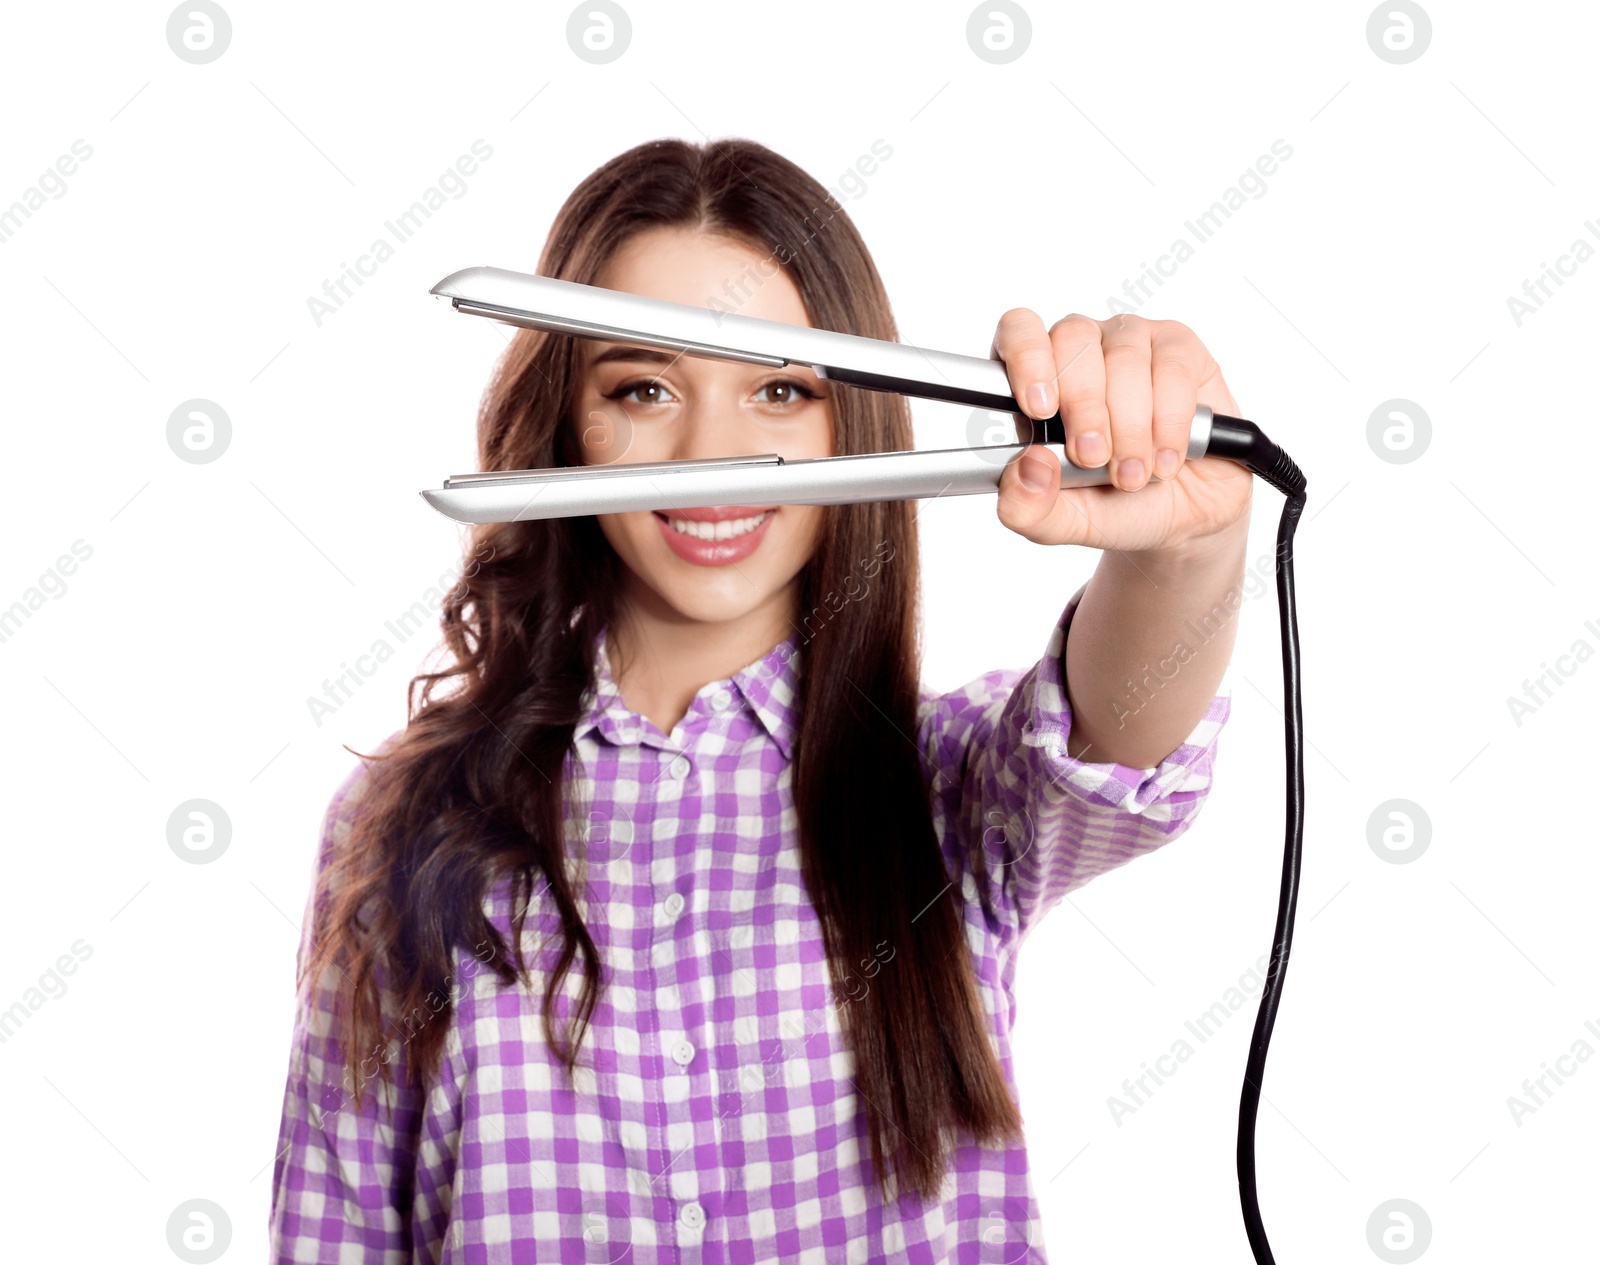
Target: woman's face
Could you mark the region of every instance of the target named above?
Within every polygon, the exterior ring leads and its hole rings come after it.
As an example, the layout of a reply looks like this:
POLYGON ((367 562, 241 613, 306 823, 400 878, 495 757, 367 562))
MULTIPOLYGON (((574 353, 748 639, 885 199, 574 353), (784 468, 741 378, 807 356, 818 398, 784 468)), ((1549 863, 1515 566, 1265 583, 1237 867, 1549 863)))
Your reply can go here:
MULTIPOLYGON (((787 460, 833 456, 833 418, 828 385, 806 367, 766 368, 589 339, 580 340, 580 366, 574 420, 585 465, 778 453, 787 460)), ((813 552, 822 523, 822 507, 753 505, 598 515, 602 531, 631 573, 629 601, 650 603, 661 617, 713 623, 753 618, 783 628, 793 617, 800 571, 813 552)), ((653 228, 637 234, 621 247, 596 282, 599 286, 693 306, 799 325, 811 324, 797 290, 775 261, 733 241, 691 230, 653 228)))

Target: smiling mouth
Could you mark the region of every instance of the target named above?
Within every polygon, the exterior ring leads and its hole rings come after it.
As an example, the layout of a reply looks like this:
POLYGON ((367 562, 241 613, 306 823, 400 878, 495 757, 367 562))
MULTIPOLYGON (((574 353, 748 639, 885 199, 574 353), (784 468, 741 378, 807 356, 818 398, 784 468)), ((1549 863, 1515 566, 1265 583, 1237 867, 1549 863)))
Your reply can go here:
POLYGON ((712 542, 736 539, 757 530, 777 510, 769 509, 760 514, 738 519, 727 519, 714 522, 675 518, 659 511, 654 511, 655 515, 679 533, 699 540, 712 542))

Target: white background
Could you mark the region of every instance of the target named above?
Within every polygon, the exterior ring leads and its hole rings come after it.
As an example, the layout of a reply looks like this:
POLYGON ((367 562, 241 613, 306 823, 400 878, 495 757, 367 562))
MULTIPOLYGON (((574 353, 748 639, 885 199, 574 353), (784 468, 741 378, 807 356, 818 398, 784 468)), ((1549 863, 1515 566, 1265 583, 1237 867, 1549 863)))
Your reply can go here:
MULTIPOLYGON (((1141 311, 1189 323, 1215 353, 1242 408, 1297 457, 1311 484, 1298 546, 1309 812, 1300 917, 1259 1118, 1260 1203, 1281 1263, 1375 1260, 1367 1220, 1385 1200, 1414 1201, 1433 1229, 1424 1261, 1554 1260, 1592 1255, 1600 1060, 1585 1062, 1519 1124, 1506 1100, 1581 1040, 1600 1050, 1591 766, 1600 660, 1590 659, 1518 725, 1505 701, 1580 640, 1600 650, 1600 598, 1593 580, 1594 358, 1600 263, 1590 259, 1519 325, 1506 300, 1580 238, 1600 247, 1593 14, 1570 6, 1430 6, 1432 40, 1420 58, 1394 65, 1368 46, 1369 5, 1031 5, 1032 43, 1010 64, 989 64, 968 48, 966 4, 663 5, 627 0, 633 40, 618 61, 593 66, 567 46, 567 5, 339 6, 228 3, 232 44, 211 64, 188 64, 168 48, 164 5, 11 6, 0 45, 0 210, 82 138, 94 153, 0 248, 6 491, 0 608, 20 599, 77 539, 93 554, 1 647, 9 834, 0 1009, 17 1001, 80 939, 93 956, 4 1043, 6 1240, 13 1259, 171 1261, 166 1218, 188 1198, 215 1200, 232 1223, 231 1261, 261 1255, 291 1019, 294 953, 321 812, 354 757, 403 724, 405 684, 429 651, 416 637, 319 728, 305 703, 459 560, 460 533, 416 494, 474 466, 473 410, 507 334, 427 296, 434 281, 470 264, 532 270, 554 211, 585 173, 641 139, 751 136, 833 185, 880 138, 893 154, 845 206, 876 255, 906 342, 983 355, 1005 308, 1094 314, 1281 138, 1294 154, 1141 311), (320 328, 305 303, 481 137, 494 157, 320 328), (169 413, 197 396, 227 410, 233 440, 214 464, 180 462, 165 441, 169 413), (214 864, 187 864, 167 846, 168 814, 196 796, 226 808, 233 840, 214 864), (1400 397, 1432 418, 1432 442, 1414 462, 1381 460, 1366 438, 1372 410, 1400 397), (1396 865, 1369 847, 1368 817, 1396 797, 1422 807, 1433 835, 1419 859, 1396 865)), ((1034 1175, 1053 1261, 1247 1260, 1234 1171, 1234 1128, 1253 1002, 1120 1124, 1107 1104, 1269 948, 1282 849, 1283 767, 1278 625, 1271 590, 1243 606, 1215 791, 1187 837, 1073 895, 1032 935, 1022 956, 1017 1050, 1034 1175)), ((927 680, 941 688, 1038 657, 1053 619, 1098 555, 1022 541, 975 496, 925 506, 927 680)), ((964 411, 917 406, 921 445, 959 443, 964 411)), ((1258 483, 1250 558, 1269 556, 1281 498, 1258 483)))

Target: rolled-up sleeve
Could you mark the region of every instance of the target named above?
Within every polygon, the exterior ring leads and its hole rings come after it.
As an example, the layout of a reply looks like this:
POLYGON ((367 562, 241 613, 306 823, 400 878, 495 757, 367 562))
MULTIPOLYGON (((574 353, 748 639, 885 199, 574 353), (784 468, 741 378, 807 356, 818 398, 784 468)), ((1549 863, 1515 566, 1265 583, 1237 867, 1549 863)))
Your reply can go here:
MULTIPOLYGON (((333 1010, 340 969, 330 963, 321 979, 308 979, 297 991, 289 1064, 275 1161, 270 1220, 271 1260, 276 1263, 367 1262, 398 1265, 412 1261, 413 1182, 424 1091, 409 1086, 404 1042, 393 1041, 357 1064, 366 1074, 361 1105, 358 1111, 333 1010), (389 1058, 394 1085, 385 1085, 378 1074, 378 1058, 389 1058)), ((325 816, 315 872, 319 878, 336 848, 344 841, 365 770, 360 765, 335 794, 325 816)), ((309 959, 318 884, 314 880, 306 908, 297 962, 297 977, 309 959)), ((390 1012, 386 977, 380 968, 378 979, 386 1013, 390 1012)))
POLYGON ((1225 686, 1210 702, 1202 719, 1176 748, 1153 768, 1138 769, 1116 763, 1079 760, 1066 753, 1073 717, 1067 697, 1063 658, 1068 628, 1085 588, 1078 588, 1050 632, 1043 656, 1032 668, 994 670, 947 694, 924 694, 921 745, 932 766, 933 791, 948 821, 942 841, 948 863, 966 868, 965 880, 975 889, 982 883, 996 916, 1017 941, 1067 894, 1098 876, 1177 839, 1195 819, 1209 792, 1219 733, 1230 712, 1231 694, 1225 686))

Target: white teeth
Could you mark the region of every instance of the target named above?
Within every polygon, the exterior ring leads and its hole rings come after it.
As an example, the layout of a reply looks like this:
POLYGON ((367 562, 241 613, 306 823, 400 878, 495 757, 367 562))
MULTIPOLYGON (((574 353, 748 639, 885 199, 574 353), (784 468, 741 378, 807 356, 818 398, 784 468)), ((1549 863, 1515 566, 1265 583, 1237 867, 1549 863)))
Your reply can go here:
POLYGON ((759 527, 773 511, 766 511, 759 515, 746 518, 707 522, 688 520, 668 519, 669 525, 676 531, 707 541, 724 540, 749 533, 759 527))

